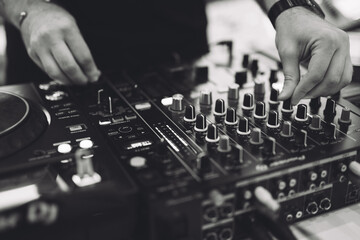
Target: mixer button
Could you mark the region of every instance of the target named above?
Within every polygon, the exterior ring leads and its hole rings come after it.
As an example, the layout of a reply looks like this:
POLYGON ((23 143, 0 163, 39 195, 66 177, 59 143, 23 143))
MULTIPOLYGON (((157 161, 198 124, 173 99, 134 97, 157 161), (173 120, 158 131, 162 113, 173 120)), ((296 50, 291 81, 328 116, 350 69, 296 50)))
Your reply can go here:
POLYGON ((319 109, 321 106, 321 102, 320 97, 315 97, 317 98, 313 98, 311 99, 309 104, 311 113, 313 114, 317 114, 319 109))
POLYGON ((214 143, 218 142, 220 138, 218 134, 218 129, 216 125, 214 124, 210 124, 208 127, 207 134, 205 138, 205 140, 209 143, 214 143))
POLYGON ((251 133, 250 143, 253 145, 259 145, 263 144, 264 140, 262 139, 261 130, 258 128, 253 128, 252 132, 251 133))
POLYGON ((131 158, 129 162, 131 167, 137 168, 141 168, 146 166, 146 160, 147 162, 146 158, 145 158, 141 156, 135 156, 131 158))
POLYGON ((53 92, 45 95, 46 100, 51 101, 59 101, 64 99, 69 96, 68 95, 68 94, 62 91, 55 91, 53 92))
POLYGON ((186 122, 195 122, 196 120, 195 111, 195 107, 192 105, 188 105, 188 107, 187 105, 185 109, 184 120, 186 122))
POLYGON ((195 125, 194 130, 198 132, 204 132, 208 129, 207 128, 206 116, 200 113, 200 114, 197 115, 195 125))
POLYGON ((325 108, 323 112, 324 116, 324 120, 327 122, 332 122, 336 114, 336 103, 333 99, 329 98, 328 97, 325 108))
POLYGON ((238 126, 237 133, 240 135, 248 135, 250 134, 249 123, 248 119, 245 117, 240 116, 238 126))
POLYGON ((285 121, 283 124, 282 129, 280 133, 281 136, 287 138, 292 137, 294 135, 292 131, 292 125, 290 121, 285 121))
POLYGON ((313 115, 312 118, 310 126, 309 124, 309 129, 313 131, 320 131, 322 128, 321 121, 321 117, 318 115, 313 115))
POLYGON ((211 106, 212 104, 212 92, 208 90, 204 90, 200 92, 200 105, 207 106, 211 106))
POLYGON ((276 111, 272 110, 269 113, 267 124, 267 127, 270 128, 279 128, 280 126, 279 120, 278 117, 278 113, 276 111))
POLYGON ((71 145, 67 143, 63 143, 63 144, 58 145, 57 150, 58 152, 63 154, 70 153, 72 149, 72 146, 71 145))
POLYGON ((264 102, 259 101, 257 102, 256 103, 254 115, 254 118, 257 119, 265 119, 266 117, 265 105, 264 102))
POLYGON ((307 106, 304 104, 299 104, 297 107, 297 111, 296 113, 295 120, 299 122, 303 122, 302 123, 307 121, 308 119, 307 110, 307 106))
POLYGON ((225 120, 225 124, 229 126, 232 126, 237 124, 238 123, 236 111, 234 108, 230 107, 228 108, 227 108, 225 120))

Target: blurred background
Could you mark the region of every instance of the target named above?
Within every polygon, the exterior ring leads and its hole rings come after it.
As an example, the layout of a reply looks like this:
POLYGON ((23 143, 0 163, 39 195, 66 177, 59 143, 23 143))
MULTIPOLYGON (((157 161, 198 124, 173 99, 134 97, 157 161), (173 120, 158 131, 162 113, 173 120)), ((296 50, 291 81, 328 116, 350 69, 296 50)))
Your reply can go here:
MULTIPOLYGON (((260 8, 255 0, 207 0, 207 14, 209 23, 208 28, 208 37, 210 44, 225 40, 234 40, 234 50, 241 52, 261 52, 273 58, 278 58, 274 42, 275 31, 267 17, 260 8)), ((351 40, 351 47, 353 65, 360 66, 360 0, 317 0, 326 14, 327 20, 349 32, 351 40)), ((0 85, 3 84, 6 76, 6 41, 4 28, 2 24, 4 22, 0 17, 0 85)))

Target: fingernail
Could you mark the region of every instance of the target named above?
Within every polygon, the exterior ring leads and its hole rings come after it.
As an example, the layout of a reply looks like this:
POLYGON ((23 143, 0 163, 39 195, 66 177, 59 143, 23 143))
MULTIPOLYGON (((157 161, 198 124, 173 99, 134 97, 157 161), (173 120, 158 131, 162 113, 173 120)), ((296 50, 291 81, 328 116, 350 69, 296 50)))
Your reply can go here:
POLYGON ((91 75, 89 79, 91 83, 92 82, 93 83, 98 81, 100 76, 101 76, 101 72, 100 71, 96 71, 95 73, 91 75))

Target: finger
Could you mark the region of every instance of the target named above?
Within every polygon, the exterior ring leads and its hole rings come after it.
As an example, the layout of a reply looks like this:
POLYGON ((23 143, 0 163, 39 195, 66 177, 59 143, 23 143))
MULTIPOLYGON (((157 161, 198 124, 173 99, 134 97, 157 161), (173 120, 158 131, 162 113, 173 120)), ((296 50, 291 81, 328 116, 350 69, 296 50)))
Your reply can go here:
MULTIPOLYGON (((88 78, 90 82, 94 82, 97 81, 100 75, 100 71, 97 68, 91 53, 86 43, 83 38, 79 32, 75 32, 72 34, 68 34, 65 39, 66 43, 72 52, 75 59, 80 66, 83 71, 88 78)), ((75 30, 73 31, 77 31, 79 30, 75 30)))
POLYGON ((338 88, 340 90, 346 86, 351 83, 353 76, 353 66, 349 55, 346 59, 346 62, 344 67, 344 71, 340 82, 338 88))
POLYGON ((326 45, 321 45, 324 47, 317 50, 315 49, 312 54, 309 64, 308 72, 304 75, 299 83, 296 87, 292 96, 292 104, 295 105, 312 89, 322 81, 327 71, 332 58, 335 52, 335 50, 326 49, 326 45))
POLYGON ((74 83, 79 85, 83 85, 87 83, 88 82, 87 78, 75 60, 72 54, 69 49, 65 43, 66 42, 61 42, 57 44, 51 49, 54 58, 65 75, 74 83))
POLYGON ((335 53, 331 61, 328 69, 323 80, 311 90, 306 94, 312 98, 314 98, 320 96, 329 96, 339 91, 340 90, 338 86, 341 80, 344 70, 346 59, 346 52, 344 55, 344 51, 343 51, 339 49, 335 53))
POLYGON ((40 52, 39 53, 38 57, 39 55, 40 63, 41 65, 43 70, 47 73, 50 78, 54 80, 58 80, 67 85, 69 85, 71 82, 67 77, 61 70, 50 52, 46 50, 44 50, 40 52))
POLYGON ((282 90, 278 98, 280 100, 285 100, 291 97, 299 81, 300 76, 299 63, 299 59, 298 55, 294 52, 290 51, 281 53, 280 54, 281 61, 283 65, 284 78, 284 85, 282 90))

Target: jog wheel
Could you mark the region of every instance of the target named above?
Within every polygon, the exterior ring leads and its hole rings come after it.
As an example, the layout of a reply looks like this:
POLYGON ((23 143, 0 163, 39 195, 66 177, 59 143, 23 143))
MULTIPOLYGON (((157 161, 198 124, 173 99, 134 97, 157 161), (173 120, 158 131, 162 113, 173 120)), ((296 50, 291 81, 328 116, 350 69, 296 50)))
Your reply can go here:
POLYGON ((5 157, 17 152, 24 148, 36 140, 44 132, 48 125, 46 117, 43 111, 35 104, 13 93, 5 92, 0 91, 0 159, 5 158, 5 157))

